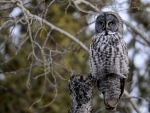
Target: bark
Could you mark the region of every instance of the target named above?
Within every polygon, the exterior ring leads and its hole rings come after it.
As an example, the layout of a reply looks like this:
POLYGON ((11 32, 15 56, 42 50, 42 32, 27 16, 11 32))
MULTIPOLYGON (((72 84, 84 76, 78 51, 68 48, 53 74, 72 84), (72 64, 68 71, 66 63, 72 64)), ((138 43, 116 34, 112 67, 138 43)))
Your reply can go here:
POLYGON ((69 111, 69 113, 91 113, 92 111, 92 95, 95 82, 94 78, 92 78, 91 74, 84 76, 86 75, 75 74, 77 75, 73 75, 70 79, 69 87, 70 93, 70 99, 71 105, 69 111))

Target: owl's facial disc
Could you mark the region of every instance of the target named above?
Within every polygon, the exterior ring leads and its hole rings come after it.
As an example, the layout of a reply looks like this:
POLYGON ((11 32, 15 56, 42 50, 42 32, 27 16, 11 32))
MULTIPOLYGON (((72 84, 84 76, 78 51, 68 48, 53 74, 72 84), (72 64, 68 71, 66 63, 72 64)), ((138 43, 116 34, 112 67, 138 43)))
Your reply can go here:
POLYGON ((119 23, 116 17, 110 14, 106 15, 102 15, 98 16, 96 20, 96 24, 95 27, 96 33, 101 33, 103 35, 115 34, 115 33, 118 29, 119 23))

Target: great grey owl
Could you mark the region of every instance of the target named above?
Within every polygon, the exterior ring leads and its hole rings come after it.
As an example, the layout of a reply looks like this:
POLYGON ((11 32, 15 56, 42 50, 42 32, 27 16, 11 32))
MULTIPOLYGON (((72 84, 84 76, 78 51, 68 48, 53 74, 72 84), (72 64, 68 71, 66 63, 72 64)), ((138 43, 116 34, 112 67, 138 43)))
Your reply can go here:
POLYGON ((113 12, 103 12, 97 17, 95 25, 95 34, 92 40, 90 48, 90 63, 91 73, 94 78, 96 78, 98 87, 99 93, 103 93, 104 99, 105 108, 112 111, 116 110, 117 105, 124 91, 124 88, 126 80, 128 76, 128 55, 127 48, 126 44, 123 39, 123 22, 121 18, 117 13, 113 12))

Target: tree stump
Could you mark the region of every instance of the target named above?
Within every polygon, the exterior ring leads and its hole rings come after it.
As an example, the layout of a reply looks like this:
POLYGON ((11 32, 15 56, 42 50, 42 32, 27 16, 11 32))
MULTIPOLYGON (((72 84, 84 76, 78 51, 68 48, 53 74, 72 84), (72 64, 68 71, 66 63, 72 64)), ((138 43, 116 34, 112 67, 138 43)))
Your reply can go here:
POLYGON ((87 75, 75 74, 77 75, 73 75, 70 79, 69 85, 70 95, 70 99, 71 105, 69 111, 69 113, 91 113, 92 111, 92 97, 93 89, 95 84, 95 80, 96 79, 92 78, 91 74, 87 75))

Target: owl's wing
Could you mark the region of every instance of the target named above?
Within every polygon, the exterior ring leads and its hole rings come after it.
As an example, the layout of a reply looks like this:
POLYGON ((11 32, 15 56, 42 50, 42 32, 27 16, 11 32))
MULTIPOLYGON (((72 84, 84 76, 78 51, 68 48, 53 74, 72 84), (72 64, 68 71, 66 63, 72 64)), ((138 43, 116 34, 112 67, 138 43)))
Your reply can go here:
POLYGON ((125 74, 126 78, 120 78, 120 85, 121 93, 119 98, 121 98, 122 94, 123 94, 126 81, 128 76, 126 75, 125 74))

